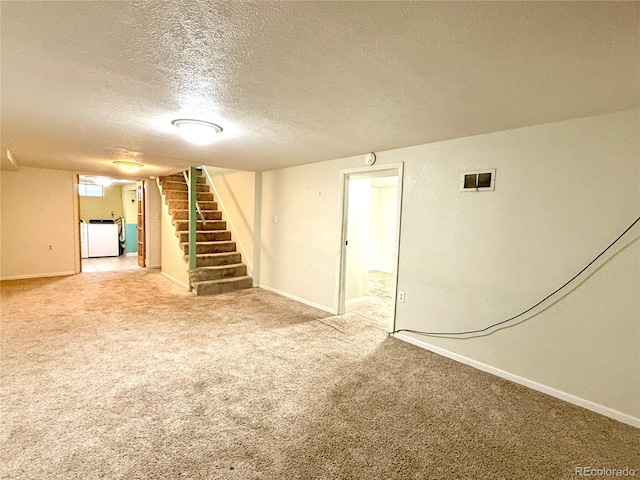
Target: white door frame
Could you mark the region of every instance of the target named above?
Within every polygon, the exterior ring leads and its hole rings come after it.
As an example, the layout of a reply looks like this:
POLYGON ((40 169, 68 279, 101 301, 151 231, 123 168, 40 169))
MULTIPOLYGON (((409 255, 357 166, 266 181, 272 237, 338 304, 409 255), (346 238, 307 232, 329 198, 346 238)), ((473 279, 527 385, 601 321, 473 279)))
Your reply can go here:
POLYGON ((398 279, 397 280, 399 257, 399 250, 402 204, 403 178, 404 162, 346 169, 340 171, 340 217, 342 222, 339 249, 340 253, 337 271, 337 287, 335 297, 336 306, 335 310, 339 316, 345 313, 346 265, 346 247, 348 222, 349 178, 374 178, 380 176, 393 176, 397 175, 398 179, 396 231, 396 236, 394 258, 394 273, 395 281, 393 317, 393 329, 395 329, 396 303, 398 279))

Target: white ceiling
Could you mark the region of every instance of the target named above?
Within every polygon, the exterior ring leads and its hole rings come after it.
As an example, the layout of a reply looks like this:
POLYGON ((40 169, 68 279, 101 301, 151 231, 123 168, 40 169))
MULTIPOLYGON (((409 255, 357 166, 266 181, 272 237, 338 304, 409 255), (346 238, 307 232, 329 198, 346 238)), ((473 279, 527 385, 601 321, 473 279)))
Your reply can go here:
POLYGON ((3 160, 9 148, 18 165, 66 169, 88 173, 119 175, 111 161, 129 157, 146 164, 142 176, 163 174, 193 164, 252 170, 266 170, 506 129, 640 107, 640 2, 225 2, 205 0, 143 1, 133 2, 1 2, 1 143, 3 160), (182 117, 194 117, 219 123, 224 129, 213 146, 193 146, 180 140, 169 121, 182 117))

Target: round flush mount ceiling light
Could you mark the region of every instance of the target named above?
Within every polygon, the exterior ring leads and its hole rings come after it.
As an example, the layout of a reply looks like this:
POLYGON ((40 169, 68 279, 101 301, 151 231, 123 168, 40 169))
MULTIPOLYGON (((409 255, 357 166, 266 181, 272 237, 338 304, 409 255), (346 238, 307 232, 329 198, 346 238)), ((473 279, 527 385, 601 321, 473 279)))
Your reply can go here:
POLYGON ((140 163, 131 161, 114 161, 113 163, 117 165, 120 169, 128 173, 134 173, 139 171, 144 165, 140 163))
POLYGON ((177 128, 184 139, 192 143, 200 145, 205 145, 213 142, 216 134, 220 133, 223 129, 219 126, 210 122, 192 119, 177 119, 170 122, 177 128))

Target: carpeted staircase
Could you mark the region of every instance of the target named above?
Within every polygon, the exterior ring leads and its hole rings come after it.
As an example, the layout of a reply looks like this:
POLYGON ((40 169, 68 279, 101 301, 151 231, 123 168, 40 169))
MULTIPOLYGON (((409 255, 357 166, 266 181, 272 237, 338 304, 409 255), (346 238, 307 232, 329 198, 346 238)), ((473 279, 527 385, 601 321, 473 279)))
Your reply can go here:
MULTIPOLYGON (((218 210, 218 206, 202 172, 198 168, 197 185, 197 200, 205 220, 201 221, 198 214, 196 238, 196 269, 190 271, 190 278, 193 291, 198 295, 210 295, 252 287, 252 278, 247 275, 246 265, 242 263, 240 253, 236 251, 236 244, 231 238, 231 232, 226 229, 226 222, 222 220, 222 212, 218 210)), ((188 263, 189 245, 189 223, 188 186, 183 173, 159 178, 162 192, 185 255, 184 259, 188 263)))

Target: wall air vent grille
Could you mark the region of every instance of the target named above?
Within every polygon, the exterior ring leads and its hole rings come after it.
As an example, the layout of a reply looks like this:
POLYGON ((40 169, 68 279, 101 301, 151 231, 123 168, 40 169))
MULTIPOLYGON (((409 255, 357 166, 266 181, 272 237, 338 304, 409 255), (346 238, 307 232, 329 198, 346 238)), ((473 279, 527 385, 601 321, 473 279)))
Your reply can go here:
POLYGON ((463 172, 462 171, 460 183, 460 191, 471 191, 475 192, 484 191, 491 191, 495 190, 495 181, 496 169, 486 169, 484 170, 479 170, 463 172))

